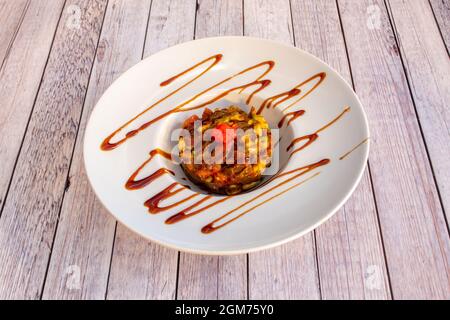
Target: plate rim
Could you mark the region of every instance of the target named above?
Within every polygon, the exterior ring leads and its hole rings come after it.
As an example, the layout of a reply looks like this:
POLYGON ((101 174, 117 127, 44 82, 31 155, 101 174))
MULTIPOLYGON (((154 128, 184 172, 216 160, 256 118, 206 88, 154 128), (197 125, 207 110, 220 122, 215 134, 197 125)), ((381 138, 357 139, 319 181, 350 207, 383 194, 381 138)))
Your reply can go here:
POLYGON ((238 255, 256 252, 272 248, 289 242, 299 238, 314 230, 332 217, 348 200, 355 191, 360 182, 368 164, 371 140, 368 118, 363 105, 360 99, 352 86, 344 79, 342 75, 326 62, 312 54, 298 47, 274 40, 248 36, 219 36, 215 37, 207 37, 183 42, 160 50, 142 59, 124 71, 113 81, 108 86, 103 92, 96 102, 88 117, 88 119, 83 137, 83 167, 89 182, 90 187, 95 194, 96 200, 100 202, 102 206, 115 220, 134 233, 147 240, 167 248, 189 253, 201 255, 216 256, 238 255), (359 105, 364 121, 364 126, 367 133, 367 138, 363 164, 360 167, 357 176, 348 192, 326 215, 311 226, 282 239, 265 244, 248 248, 228 250, 211 250, 195 249, 181 246, 161 241, 130 227, 112 212, 108 209, 106 205, 97 193, 87 169, 86 164, 87 151, 85 142, 89 127, 91 124, 92 116, 107 90, 126 73, 137 67, 146 60, 158 54, 162 54, 167 50, 182 46, 188 43, 197 42, 202 42, 210 40, 220 40, 218 39, 231 40, 237 39, 242 40, 249 39, 255 41, 265 42, 271 45, 282 47, 288 50, 294 49, 314 60, 328 67, 350 91, 359 105))

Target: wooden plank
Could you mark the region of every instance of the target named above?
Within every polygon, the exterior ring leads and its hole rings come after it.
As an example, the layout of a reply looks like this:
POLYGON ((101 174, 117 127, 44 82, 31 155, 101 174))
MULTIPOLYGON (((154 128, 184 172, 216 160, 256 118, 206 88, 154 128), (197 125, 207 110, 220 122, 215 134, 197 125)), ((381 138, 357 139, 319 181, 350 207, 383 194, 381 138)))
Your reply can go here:
MULTIPOLYGON (((313 232, 280 247, 255 253, 249 254, 249 299, 320 299, 320 292, 313 232)), ((244 25, 245 35, 271 39, 290 44, 294 43, 289 0, 276 1, 244 0, 244 25)))
POLYGON ((446 44, 447 52, 450 52, 450 1, 446 0, 429 0, 432 7, 434 15, 438 24, 443 40, 446 44))
POLYGON ((40 298, 49 258, 75 140, 82 107, 105 10, 106 1, 66 1, 65 9, 71 8, 80 12, 79 20, 73 20, 73 12, 65 10, 59 25, 41 85, 12 180, 10 189, 6 199, 0 223, 0 258, 2 262, 0 268, 0 298, 40 298), (71 18, 71 23, 66 22, 71 18))
POLYGON ((450 160, 449 156, 450 144, 450 110, 449 106, 450 98, 450 60, 437 26, 433 22, 434 17, 428 2, 423 0, 408 2, 392 1, 388 2, 393 21, 394 31, 397 37, 407 76, 410 86, 431 162, 444 209, 447 215, 447 221, 450 221, 450 160))
POLYGON ((2 24, 2 29, 0 33, 0 65, 2 65, 4 60, 8 54, 13 43, 18 30, 22 22, 26 12, 29 4, 29 0, 19 0, 15 1, 1 0, 0 3, 0 20, 2 24))
MULTIPOLYGON (((0 115, 0 161, 2 165, 0 172, 0 209, 3 205, 4 200, 10 181, 19 150, 24 136, 27 124, 41 80, 63 5, 64 1, 60 0, 51 4, 45 1, 32 1, 24 17, 24 22, 18 32, 0 71, 0 98, 1 102, 0 115)), ((6 41, 6 35, 2 33, 2 38, 6 41)), ((3 9, 9 8, 12 1, 3 9)))
MULTIPOLYGON (((69 176, 70 183, 66 188, 58 226, 43 294, 43 299, 104 299, 106 294, 109 271, 115 231, 116 221, 103 207, 96 197, 88 182, 84 168, 82 151, 85 129, 89 116, 97 101, 110 84, 122 73, 141 59, 144 43, 147 23, 151 0, 142 0, 130 2, 125 0, 110 0, 107 9, 84 106, 83 113, 69 176)), ((154 273, 155 278, 160 275, 154 273)), ((129 272, 122 274, 128 276, 129 272)), ((132 270, 131 265, 128 270, 132 270)))
POLYGON ((247 265, 248 255, 239 255, 235 256, 218 257, 217 282, 217 299, 247 299, 248 269, 247 265))
POLYGON ((110 276, 107 295, 107 299, 174 299, 176 290, 177 262, 178 255, 177 251, 169 249, 148 241, 137 235, 118 222, 110 276))
POLYGON ((152 4, 151 13, 145 47, 145 52, 144 57, 174 45, 194 39, 195 19, 196 1, 194 0, 181 1, 173 0, 166 1, 162 0, 154 0, 152 4))
MULTIPOLYGON (((177 266, 178 252, 173 250, 164 248, 156 244, 150 242, 131 232, 122 225, 118 224, 113 254, 107 299, 114 299, 122 298, 131 299, 174 299, 176 290, 177 266)), ((193 39, 195 19, 195 0, 175 1, 153 0, 152 2, 145 46, 144 57, 170 46, 193 39)))
POLYGON ((198 5, 196 25, 196 31, 195 38, 199 39, 200 38, 220 36, 230 36, 234 35, 239 36, 243 36, 243 18, 242 1, 233 1, 221 0, 217 1, 211 0, 199 0, 198 5))
POLYGON ((449 263, 450 249, 448 232, 421 134, 399 53, 389 21, 384 1, 360 1, 340 0, 339 5, 356 90, 368 114, 371 133, 371 172, 392 288, 392 294, 394 299, 423 298, 450 298, 449 263))
MULTIPOLYGON (((246 255, 231 256, 203 256, 185 253, 181 253, 180 258, 178 288, 178 299, 246 299, 247 295, 247 259, 246 255)), ((243 35, 242 5, 241 1, 225 1, 202 0, 198 4, 195 39, 214 36, 237 35, 243 35)))
MULTIPOLYGON (((343 208, 324 224, 315 230, 322 299, 385 299, 390 298, 388 278, 374 199, 368 170, 366 170, 360 184, 343 208)), ((321 0, 310 0, 306 1, 292 0, 291 4, 293 19, 294 33, 297 46, 321 58, 341 74, 348 83, 352 84, 344 40, 342 33, 337 7, 335 1, 321 0)))
POLYGON ((181 252, 180 257, 178 288, 177 299, 246 299, 247 295, 247 260, 245 255, 228 256, 224 257, 197 255, 185 253, 181 252))

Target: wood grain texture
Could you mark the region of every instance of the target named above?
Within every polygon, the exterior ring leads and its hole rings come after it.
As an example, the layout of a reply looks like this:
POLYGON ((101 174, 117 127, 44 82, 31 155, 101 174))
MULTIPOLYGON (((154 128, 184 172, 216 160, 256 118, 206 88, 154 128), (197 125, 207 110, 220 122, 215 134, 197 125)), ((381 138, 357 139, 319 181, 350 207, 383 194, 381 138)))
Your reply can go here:
POLYGON ((429 22, 433 20, 433 14, 429 5, 428 1, 422 0, 405 2, 396 0, 388 2, 391 16, 393 20, 394 31, 397 37, 408 80, 429 154, 445 212, 450 222, 450 107, 450 60, 444 44, 441 40, 441 36, 436 25, 429 22))
POLYGON ((72 12, 65 11, 59 25, 41 85, 12 180, 0 221, 0 259, 2 263, 0 267, 0 298, 39 298, 41 293, 61 203, 83 103, 104 14, 106 1, 85 1, 67 1, 65 7, 77 5, 81 13, 79 24, 65 24, 72 12))
POLYGON ((197 255, 185 253, 181 252, 180 255, 178 287, 178 293, 177 298, 182 300, 187 299, 246 299, 247 295, 247 266, 246 255, 228 256, 224 257, 197 255))
POLYGON ((29 4, 29 0, 19 0, 15 1, 5 0, 0 0, 0 18, 2 31, 0 33, 0 67, 7 56, 14 40, 18 30, 22 22, 26 12, 29 4))
MULTIPOLYGON (((313 232, 301 238, 276 248, 249 254, 249 299, 320 299, 320 292, 313 232)), ((245 35, 271 39, 290 44, 294 43, 289 0, 276 1, 244 0, 244 25, 245 35)))
POLYGON ((152 3, 151 12, 145 48, 145 57, 174 45, 188 41, 193 39, 195 26, 195 22, 196 0, 190 0, 182 1, 174 0, 153 0, 152 3))
POLYGON ((166 248, 146 240, 129 230, 118 222, 108 289, 107 299, 174 299, 176 290, 177 266, 178 253, 174 250, 166 248))
POLYGON ((249 299, 320 299, 320 288, 317 270, 315 247, 313 233, 309 233, 301 238, 290 243, 256 253, 249 254, 249 299))
MULTIPOLYGON (((30 115, 36 97, 58 22, 64 2, 60 0, 53 3, 46 1, 33 1, 28 8, 23 23, 15 36, 15 39, 0 70, 0 99, 1 103, 0 114, 0 160, 2 168, 0 172, 0 209, 3 205, 5 197, 30 115)), ((3 28, 0 37, 6 41, 8 28, 3 34, 3 28)), ((9 1, 7 6, 3 7, 5 11, 11 6, 9 1)), ((7 15, 7 12, 1 14, 7 15)))
POLYGON ((230 36, 234 35, 241 36, 243 35, 243 14, 242 1, 217 0, 199 0, 196 21, 196 31, 195 38, 199 39, 200 38, 222 36, 230 36))
POLYGON ((417 120, 399 52, 383 1, 347 1, 338 1, 351 64, 355 88, 368 114, 371 136, 371 172, 391 282, 393 299, 419 298, 450 298, 449 264, 450 250, 448 232, 417 120))
POLYGON ((180 257, 178 277, 178 284, 177 299, 181 300, 188 299, 197 299, 201 300, 210 299, 218 299, 218 280, 219 258, 214 256, 196 255, 181 252, 180 257))
MULTIPOLYGON (((247 299, 247 259, 246 255, 216 257, 210 256, 202 256, 184 253, 181 253, 179 266, 178 295, 179 299, 247 299)), ((197 9, 195 39, 204 38, 202 37, 233 35, 243 35, 242 12, 242 1, 217 1, 207 0, 205 1, 199 1, 197 9)))
POLYGON ((448 229, 450 198, 449 124, 450 74, 450 2, 446 0, 279 0, 186 0, 51 0, 0 0, 0 283, 0 298, 55 299, 289 299, 406 299, 411 298, 450 299, 450 242, 448 229), (142 58, 170 46, 196 38, 244 34, 293 44, 323 59, 354 85, 368 115, 371 132, 370 171, 366 171, 358 188, 343 208, 325 224, 300 239, 276 248, 248 255, 220 257, 185 254, 149 242, 115 221, 99 203, 87 181, 82 156, 84 129, 95 103, 115 78, 142 58))
MULTIPOLYGON (((136 234, 131 232, 122 225, 118 223, 115 241, 107 299, 114 299, 122 298, 129 299, 174 299, 176 290, 177 264, 178 254, 175 250, 164 248, 154 243, 149 242, 136 234)), ((175 1, 153 0, 151 7, 144 52, 144 57, 166 48, 192 39, 194 33, 195 17, 195 1, 175 1)))
POLYGON ((43 295, 43 299, 101 299, 105 298, 116 224, 115 220, 100 203, 89 184, 84 168, 83 157, 83 139, 88 118, 97 101, 110 84, 122 73, 141 59, 151 0, 142 0, 130 2, 123 0, 109 0, 94 64, 85 101, 72 163, 69 174, 69 183, 66 188, 58 226, 43 295))
MULTIPOLYGON (((343 208, 336 213, 330 220, 315 230, 322 299, 390 299, 389 285, 374 198, 371 186, 369 171, 366 169, 360 184, 343 208)), ((296 45, 322 59, 341 74, 348 83, 352 84, 344 40, 342 33, 338 10, 335 2, 326 0, 310 0, 306 1, 292 0, 291 4, 296 45)))
MULTIPOLYGON (((447 52, 450 52, 450 0, 429 0, 432 7, 433 11, 435 17, 441 33, 443 40, 446 44, 447 52)), ((433 22, 428 22, 431 24, 433 22)))

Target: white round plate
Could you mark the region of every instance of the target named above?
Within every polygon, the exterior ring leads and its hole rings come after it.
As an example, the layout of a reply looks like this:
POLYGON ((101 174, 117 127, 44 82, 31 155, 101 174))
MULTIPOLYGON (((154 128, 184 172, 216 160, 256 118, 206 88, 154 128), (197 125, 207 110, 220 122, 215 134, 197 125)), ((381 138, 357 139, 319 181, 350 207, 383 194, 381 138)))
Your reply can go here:
MULTIPOLYGON (((149 240, 175 249, 202 254, 239 254, 271 247, 301 236, 327 220, 350 196, 362 176, 369 150, 367 120, 360 102, 350 86, 328 65, 311 55, 295 48, 271 41, 246 37, 219 37, 192 41, 169 48, 147 58, 128 70, 109 87, 98 102, 90 117, 84 139, 84 157, 87 174, 94 191, 103 204, 121 223, 149 240), (224 198, 215 194, 199 203, 207 195, 184 178, 179 166, 157 154, 136 177, 140 179, 165 166, 176 174, 164 174, 143 188, 136 190, 126 190, 125 183, 137 168, 149 158, 149 151, 158 148, 166 149, 174 145, 169 136, 189 115, 202 113, 203 108, 192 111, 169 112, 202 91, 234 74, 264 61, 274 61, 273 69, 262 78, 271 80, 271 84, 256 93, 250 104, 258 108, 263 100, 278 94, 290 91, 308 78, 314 78, 300 87, 295 96, 283 96, 274 102, 281 102, 274 108, 264 109, 263 114, 274 130, 283 114, 304 109, 304 114, 287 125, 286 120, 278 134, 282 137, 279 146, 279 177, 259 188, 227 199, 195 215, 174 224, 165 224, 166 219, 196 203, 198 208, 224 198), (192 196, 185 202, 157 214, 150 213, 143 203, 173 183, 192 185, 192 190, 186 189, 160 202, 159 206, 164 207, 192 196), (131 122, 112 138, 110 142, 117 142, 127 133, 156 118, 161 118, 110 151, 101 150, 101 145, 106 137, 157 101, 171 93, 173 94, 131 122), (202 61, 219 53, 223 58, 209 70, 203 73, 215 60, 211 59, 164 86, 159 84, 202 61), (289 158, 291 152, 307 141, 303 140, 287 151, 287 147, 293 139, 315 133, 319 136, 315 141, 289 158), (226 213, 230 214, 215 223, 215 227, 243 213, 238 219, 210 233, 203 233, 202 228, 226 213), (297 168, 315 163, 328 158, 329 163, 295 177, 297 168), (319 130, 341 114, 340 118, 323 130, 319 130), (313 75, 327 75, 319 85, 319 78, 313 75), (196 80, 183 87, 182 86, 197 76, 196 80), (316 88, 304 96, 316 84, 316 88)), ((255 81, 270 65, 266 63, 215 87, 180 109, 196 106, 215 97, 226 90, 255 81)), ((236 104, 246 108, 244 101, 259 85, 255 84, 241 92, 235 90, 207 107, 213 108, 236 104)))

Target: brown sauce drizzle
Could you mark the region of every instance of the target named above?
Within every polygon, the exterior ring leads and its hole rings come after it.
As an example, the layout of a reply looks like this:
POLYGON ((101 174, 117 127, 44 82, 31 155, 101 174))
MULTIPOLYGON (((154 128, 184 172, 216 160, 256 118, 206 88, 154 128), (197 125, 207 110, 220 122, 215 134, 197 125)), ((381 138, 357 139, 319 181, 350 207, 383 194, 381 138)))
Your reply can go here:
MULTIPOLYGON (((208 58, 198 63, 192 67, 167 80, 164 81, 159 85, 164 86, 174 81, 179 77, 195 69, 209 61, 214 60, 209 66, 198 75, 184 84, 156 102, 121 126, 105 138, 101 145, 101 149, 105 151, 112 150, 129 139, 137 135, 140 131, 144 130, 149 126, 175 112, 186 111, 201 108, 198 106, 193 108, 181 109, 184 106, 190 103, 206 93, 238 76, 257 68, 267 66, 267 69, 252 82, 246 85, 230 89, 227 94, 235 90, 239 89, 243 90, 250 86, 257 84, 262 85, 254 93, 250 95, 248 101, 250 101, 253 94, 261 90, 270 84, 270 80, 261 80, 265 75, 271 71, 274 66, 274 61, 264 61, 241 71, 213 85, 172 109, 156 117, 136 128, 126 133, 124 138, 121 139, 116 142, 110 142, 114 137, 126 127, 150 110, 193 82, 202 76, 219 63, 222 58, 221 53, 208 58)), ((210 100, 210 103, 220 99, 218 98, 210 100)), ((226 96, 222 94, 219 96, 223 97, 226 96)))
POLYGON ((195 208, 201 204, 202 203, 211 198, 213 196, 205 196, 205 197, 188 207, 179 212, 174 215, 170 216, 165 222, 167 224, 173 224, 198 214, 218 204, 226 201, 233 197, 231 196, 227 196, 223 197, 216 201, 201 208, 191 212, 191 210, 195 208))
POLYGON ((344 159, 354 151, 357 149, 369 140, 369 137, 366 138, 356 145, 351 149, 340 157, 339 160, 343 160, 344 159))
MULTIPOLYGON (((213 224, 246 205, 254 201, 264 195, 320 166, 327 165, 330 161, 328 158, 321 161, 285 172, 276 175, 260 186, 287 175, 295 174, 295 175, 261 193, 253 198, 223 215, 206 226, 202 230, 203 233, 210 233, 222 227, 235 220, 257 207, 297 186, 309 180, 309 178, 257 205, 245 211, 239 215, 225 223, 213 228, 213 224), (294 173, 302 171, 296 174, 294 173)), ((177 206, 195 197, 200 194, 195 193, 175 203, 165 207, 159 207, 159 202, 169 198, 186 188, 185 185, 174 191, 171 190, 179 183, 174 183, 145 202, 145 205, 151 213, 157 213, 177 206)), ((166 219, 165 224, 173 224, 198 214, 208 209, 233 197, 234 196, 226 196, 199 209, 191 211, 213 196, 208 195, 199 200, 186 208, 166 219)), ((340 119, 346 112, 350 111, 350 107, 346 107, 340 114, 331 121, 311 134, 294 139, 287 148, 287 152, 296 144, 301 141, 307 140, 307 142, 292 152, 290 156, 294 153, 299 151, 305 148, 312 143, 318 138, 318 134, 328 128, 340 119)), ((159 154, 155 149, 150 153, 151 157, 137 170, 137 172, 151 160, 154 155, 159 154)), ((148 183, 144 185, 142 183, 139 187, 147 186, 148 183)), ((131 180, 137 173, 128 179, 131 180)))
POLYGON ((316 140, 319 136, 318 134, 324 130, 331 126, 339 120, 346 112, 350 111, 350 107, 347 106, 340 114, 327 124, 316 131, 314 133, 299 137, 293 139, 292 141, 287 148, 286 151, 289 151, 293 146, 302 141, 306 141, 303 145, 296 149, 292 151, 289 157, 292 157, 292 155, 304 149, 316 140))
POLYGON ((274 180, 286 175, 294 173, 300 171, 300 172, 287 179, 282 182, 277 184, 240 205, 229 211, 221 216, 202 228, 201 231, 204 233, 210 233, 217 230, 222 227, 234 221, 248 212, 246 211, 224 223, 218 226, 214 226, 214 224, 238 210, 244 206, 252 202, 266 194, 297 178, 313 170, 318 167, 328 164, 331 161, 328 159, 323 159, 315 163, 302 167, 298 168, 282 174, 280 174, 274 178, 274 180))
POLYGON ((270 108, 270 107, 274 108, 280 104, 299 94, 301 90, 297 88, 294 88, 290 90, 273 96, 268 98, 261 103, 261 105, 257 111, 257 114, 261 114, 261 113, 264 109, 265 108, 270 108), (274 104, 274 101, 278 101, 276 102, 274 104))
MULTIPOLYGON (((318 167, 329 163, 331 161, 328 159, 324 159, 320 161, 303 167, 297 168, 285 173, 279 174, 273 177, 270 181, 272 181, 286 175, 295 173, 301 170, 301 172, 286 180, 272 187, 251 199, 245 202, 231 211, 217 219, 215 221, 219 220, 235 211, 244 206, 254 201, 264 195, 268 193, 298 177, 318 167)), ((191 210, 210 198, 212 196, 205 196, 205 197, 192 205, 174 215, 170 217, 166 220, 166 224, 173 224, 180 221, 193 216, 202 212, 218 204, 227 201, 234 196, 225 196, 214 202, 201 208, 194 211, 190 212, 191 210)))
POLYGON ((164 168, 160 168, 150 175, 144 178, 137 180, 135 180, 140 171, 157 155, 159 155, 169 160, 172 160, 171 154, 162 150, 157 148, 153 150, 149 153, 149 158, 130 176, 125 185, 125 189, 132 190, 140 189, 146 186, 153 181, 163 175, 167 173, 174 175, 174 172, 168 169, 164 168))
POLYGON ((282 111, 286 111, 299 102, 305 98, 311 93, 323 82, 326 77, 326 73, 325 72, 321 72, 307 79, 296 86, 294 87, 296 88, 300 88, 310 82, 317 78, 319 78, 318 82, 311 88, 289 105, 282 111))
POLYGON ((223 216, 219 218, 205 226, 201 229, 202 233, 208 234, 221 228, 234 221, 253 210, 258 207, 265 204, 266 203, 298 186, 303 184, 308 181, 320 174, 320 172, 316 173, 310 177, 297 183, 283 191, 278 193, 271 197, 253 206, 241 213, 241 214, 230 220, 217 226, 214 226, 214 222, 215 223, 219 221, 223 218, 223 216))
POLYGON ((160 83, 161 87, 169 85, 171 83, 186 74, 200 66, 211 60, 214 60, 213 64, 203 72, 207 73, 206 72, 215 65, 220 62, 223 57, 223 55, 222 54, 218 54, 213 56, 212 56, 196 64, 189 68, 170 78, 160 83))
POLYGON ((222 58, 222 54, 217 54, 202 61, 189 68, 175 76, 161 82, 160 86, 165 86, 169 84, 186 73, 195 69, 211 60, 214 60, 207 68, 198 75, 170 93, 157 101, 128 121, 108 136, 104 140, 101 145, 101 149, 105 151, 111 150, 115 148, 119 145, 123 143, 128 139, 133 136, 137 134, 139 130, 133 130, 127 133, 124 138, 114 143, 111 142, 111 140, 116 134, 120 132, 126 127, 140 117, 160 103, 172 96, 202 76, 220 62, 222 58))
MULTIPOLYGON (((190 72, 207 65, 200 73, 154 103, 121 126, 105 138, 100 146, 102 150, 107 151, 114 149, 158 121, 173 113, 199 109, 207 106, 235 91, 242 92, 248 88, 255 87, 246 100, 249 105, 254 95, 270 85, 271 81, 263 78, 272 70, 275 65, 274 61, 264 61, 247 68, 205 89, 191 98, 156 117, 149 120, 140 126, 129 131, 120 139, 115 142, 111 142, 116 135, 150 110, 203 76, 221 61, 223 57, 221 54, 216 54, 197 63, 174 76, 160 83, 161 87, 169 85, 190 72), (205 94, 234 78, 258 68, 265 68, 253 81, 226 90, 205 102, 192 107, 182 108, 205 94)), ((308 178, 295 184, 246 210, 237 216, 221 224, 215 226, 215 224, 234 212, 291 181, 319 167, 329 163, 330 159, 323 159, 315 163, 277 174, 265 182, 261 186, 287 175, 292 175, 285 180, 273 186, 240 205, 229 211, 202 228, 202 233, 210 233, 234 221, 254 209, 317 176, 319 172, 308 178)), ((326 77, 326 73, 321 72, 300 83, 290 90, 270 97, 263 101, 257 112, 258 114, 262 112, 264 108, 274 108, 294 97, 299 96, 296 100, 289 104, 283 111, 289 109, 316 89, 326 77), (301 88, 315 79, 319 80, 308 90, 303 92, 301 88)), ((171 204, 164 206, 159 206, 162 202, 190 187, 174 182, 149 199, 144 204, 151 214, 155 214, 178 206, 200 195, 199 193, 193 193, 171 204)), ((161 168, 146 177, 136 180, 138 175, 155 156, 159 155, 167 159, 173 159, 170 154, 160 149, 154 149, 149 154, 149 158, 141 164, 137 170, 130 176, 125 185, 126 189, 134 190, 143 188, 166 173, 174 175, 172 171, 166 168, 161 168)), ((200 206, 213 197, 209 195, 205 195, 199 200, 166 219, 165 224, 173 224, 193 216, 230 199, 235 196, 228 196, 222 197, 212 203, 200 206)), ((288 152, 296 143, 307 140, 302 146, 293 151, 289 156, 305 148, 316 140, 319 133, 338 121, 341 116, 351 108, 347 107, 341 114, 332 121, 312 134, 293 139, 287 150, 288 152)), ((304 114, 305 110, 297 110, 285 114, 279 122, 277 127, 281 128, 289 117, 287 125, 304 114)), ((342 158, 349 154, 345 154, 342 158)))
POLYGON ((271 82, 270 80, 257 80, 252 82, 226 90, 213 98, 201 104, 188 108, 175 110, 174 112, 183 112, 202 108, 207 106, 223 98, 229 94, 234 91, 238 91, 240 88, 241 90, 254 86, 258 86, 258 88, 251 93, 248 97, 246 101, 247 104, 250 104, 251 100, 254 95, 255 94, 263 89, 268 86, 271 82))
POLYGON ((199 195, 197 192, 172 204, 168 205, 164 207, 160 207, 159 204, 162 201, 173 196, 182 191, 189 188, 186 186, 181 185, 181 187, 172 191, 179 183, 175 182, 170 185, 144 203, 144 206, 148 208, 150 213, 155 214, 169 209, 177 206, 199 195))
POLYGON ((289 157, 292 157, 292 155, 304 149, 314 142, 318 138, 318 134, 317 133, 313 133, 311 134, 299 137, 293 139, 289 146, 288 146, 286 150, 289 151, 293 146, 302 141, 306 141, 303 145, 296 149, 292 151, 289 157))
POLYGON ((306 97, 318 87, 324 80, 326 76, 326 72, 322 72, 312 76, 306 80, 302 82, 297 85, 292 89, 288 91, 275 95, 264 100, 257 112, 257 114, 261 114, 265 108, 276 107, 280 104, 290 99, 295 96, 299 95, 302 91, 301 88, 315 79, 320 79, 313 86, 302 95, 293 102, 286 107, 283 111, 286 111, 293 106, 306 97), (273 104, 273 102, 283 97, 285 97, 280 100, 273 104))
POLYGON ((285 114, 281 119, 278 124, 278 128, 281 128, 288 117, 290 117, 290 118, 287 123, 287 125, 290 125, 291 123, 292 122, 305 113, 305 110, 301 109, 301 110, 290 112, 285 114))

